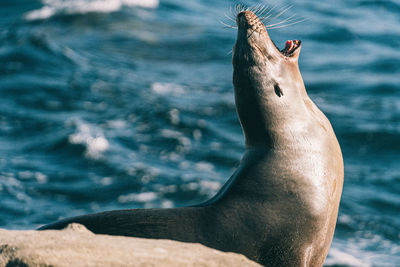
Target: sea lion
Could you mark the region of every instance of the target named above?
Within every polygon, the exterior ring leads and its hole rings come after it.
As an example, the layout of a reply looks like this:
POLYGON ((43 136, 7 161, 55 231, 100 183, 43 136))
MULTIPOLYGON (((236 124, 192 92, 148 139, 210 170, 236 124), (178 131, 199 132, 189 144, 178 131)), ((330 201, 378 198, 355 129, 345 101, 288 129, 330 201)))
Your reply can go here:
POLYGON ((236 20, 238 28, 237 40, 233 50, 233 79, 236 108, 245 138, 245 152, 237 169, 229 180, 213 198, 201 204, 182 208, 162 209, 138 209, 110 211, 66 219, 40 228, 40 230, 51 229, 60 229, 73 222, 83 224, 94 233, 164 239, 200 243, 219 250, 240 253, 257 262, 267 266, 322 266, 328 252, 335 228, 343 181, 343 161, 339 144, 329 121, 307 95, 298 65, 301 42, 289 40, 283 50, 279 51, 271 39, 262 21, 252 12, 247 10, 238 13, 236 20))

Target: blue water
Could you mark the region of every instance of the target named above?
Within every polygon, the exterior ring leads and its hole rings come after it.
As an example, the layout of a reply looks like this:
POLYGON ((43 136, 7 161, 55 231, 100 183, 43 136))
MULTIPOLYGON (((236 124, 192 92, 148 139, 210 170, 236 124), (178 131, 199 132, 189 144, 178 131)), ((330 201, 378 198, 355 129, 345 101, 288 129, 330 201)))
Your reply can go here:
MULTIPOLYGON (((244 146, 242 134, 235 112, 232 84, 231 50, 236 36, 235 29, 224 28, 220 21, 231 23, 226 17, 234 3, 230 1, 172 0, 42 0, 1 0, 0 8, 0 227, 11 229, 30 229, 60 218, 112 209, 147 207, 171 207, 197 203, 211 197, 229 177, 240 160, 244 146)), ((282 47, 287 39, 300 39, 303 43, 300 59, 300 67, 309 95, 328 117, 333 125, 342 148, 345 164, 345 181, 336 232, 326 266, 400 266, 400 2, 396 0, 313 1, 299 0, 295 1, 271 1, 262 3, 282 7, 288 4, 296 4, 283 18, 294 14, 309 21, 269 32, 278 46, 282 47)), ((248 5, 256 5, 260 1, 242 1, 248 5)))

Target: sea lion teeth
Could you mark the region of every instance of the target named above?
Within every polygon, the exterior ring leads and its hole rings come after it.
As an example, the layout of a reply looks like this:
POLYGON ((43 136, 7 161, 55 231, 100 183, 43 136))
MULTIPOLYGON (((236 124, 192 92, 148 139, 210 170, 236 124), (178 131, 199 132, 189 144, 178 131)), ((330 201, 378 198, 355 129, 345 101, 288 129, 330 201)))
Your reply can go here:
POLYGON ((285 44, 285 46, 281 51, 283 54, 288 55, 290 54, 295 46, 294 42, 291 40, 287 40, 285 44))
POLYGON ((280 51, 286 56, 291 56, 295 49, 296 50, 299 46, 301 42, 299 41, 301 40, 287 40, 285 44, 285 47, 280 51))
POLYGON ((292 49, 293 45, 293 41, 291 40, 287 40, 285 47, 285 50, 290 51, 292 49))

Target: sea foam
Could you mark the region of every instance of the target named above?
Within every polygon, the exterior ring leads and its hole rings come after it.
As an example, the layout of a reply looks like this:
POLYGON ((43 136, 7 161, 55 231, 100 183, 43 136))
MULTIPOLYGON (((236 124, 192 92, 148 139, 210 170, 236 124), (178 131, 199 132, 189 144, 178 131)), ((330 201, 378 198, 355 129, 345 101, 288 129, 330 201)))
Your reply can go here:
POLYGON ((134 7, 134 6, 146 8, 157 8, 159 4, 159 0, 71 0, 67 1, 63 0, 41 0, 44 6, 39 9, 33 10, 25 14, 25 19, 30 20, 41 20, 50 18, 56 15, 63 14, 71 15, 76 14, 84 14, 92 12, 104 13, 108 13, 118 11, 124 7, 134 7))

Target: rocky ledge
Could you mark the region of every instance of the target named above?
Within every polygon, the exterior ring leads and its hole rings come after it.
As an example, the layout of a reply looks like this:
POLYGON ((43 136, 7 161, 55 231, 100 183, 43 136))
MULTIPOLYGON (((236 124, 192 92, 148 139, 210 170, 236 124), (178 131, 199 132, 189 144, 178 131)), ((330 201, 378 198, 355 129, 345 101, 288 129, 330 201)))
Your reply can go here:
POLYGON ((200 244, 186 243, 169 240, 159 240, 118 236, 98 235, 94 234, 81 225, 77 224, 71 224, 66 229, 59 231, 55 230, 41 231, 13 231, 0 229, 0 266, 85 266, 261 266, 242 255, 233 253, 227 253, 206 247, 200 244))

